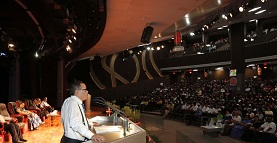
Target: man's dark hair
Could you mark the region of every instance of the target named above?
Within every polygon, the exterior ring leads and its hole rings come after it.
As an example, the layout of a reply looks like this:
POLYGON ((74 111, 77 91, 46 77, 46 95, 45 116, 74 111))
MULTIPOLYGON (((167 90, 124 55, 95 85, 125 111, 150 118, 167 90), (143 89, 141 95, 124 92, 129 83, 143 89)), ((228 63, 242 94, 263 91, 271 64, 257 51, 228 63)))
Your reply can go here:
POLYGON ((76 90, 81 88, 81 84, 85 82, 78 80, 77 80, 73 82, 70 87, 70 94, 73 95, 74 95, 74 94, 76 90))

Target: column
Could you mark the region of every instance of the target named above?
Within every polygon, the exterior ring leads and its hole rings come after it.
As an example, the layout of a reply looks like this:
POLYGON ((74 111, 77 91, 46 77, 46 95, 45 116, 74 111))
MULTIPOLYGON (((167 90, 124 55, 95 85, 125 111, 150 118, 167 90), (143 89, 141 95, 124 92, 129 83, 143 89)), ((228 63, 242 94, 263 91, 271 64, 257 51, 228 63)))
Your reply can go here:
POLYGON ((229 31, 230 33, 230 37, 231 55, 231 69, 236 69, 237 73, 236 77, 235 78, 237 79, 237 83, 232 89, 232 95, 237 95, 245 92, 245 81, 244 83, 245 76, 245 59, 244 40, 244 23, 242 22, 240 23, 232 24, 230 27, 229 31))
POLYGON ((57 106, 60 107, 61 107, 66 96, 64 92, 64 68, 65 70, 64 60, 60 60, 59 62, 58 60, 57 69, 57 106))
POLYGON ((258 19, 260 20, 256 20, 256 30, 257 38, 261 38, 263 34, 263 19, 258 19))

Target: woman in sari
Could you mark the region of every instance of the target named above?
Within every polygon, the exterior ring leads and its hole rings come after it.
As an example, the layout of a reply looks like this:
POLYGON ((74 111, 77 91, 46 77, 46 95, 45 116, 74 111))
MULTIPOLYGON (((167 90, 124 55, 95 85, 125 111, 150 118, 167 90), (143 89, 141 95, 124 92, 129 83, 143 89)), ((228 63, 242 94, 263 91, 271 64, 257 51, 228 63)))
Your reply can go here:
POLYGON ((25 106, 24 102, 20 101, 19 100, 19 105, 20 106, 16 107, 16 112, 19 114, 27 115, 28 117, 29 122, 31 126, 29 127, 31 127, 30 130, 36 129, 41 125, 39 124, 43 124, 43 123, 37 114, 25 109, 24 106, 25 106))

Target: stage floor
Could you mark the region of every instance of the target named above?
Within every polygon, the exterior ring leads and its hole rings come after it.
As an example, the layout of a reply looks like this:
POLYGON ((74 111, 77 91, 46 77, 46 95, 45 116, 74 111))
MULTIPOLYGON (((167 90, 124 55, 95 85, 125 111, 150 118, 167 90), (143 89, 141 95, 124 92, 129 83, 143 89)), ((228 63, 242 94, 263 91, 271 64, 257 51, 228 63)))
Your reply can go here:
MULTIPOLYGON (((160 139, 162 143, 176 143, 176 130, 177 130, 183 133, 188 137, 195 141, 197 143, 207 143, 206 137, 203 134, 202 130, 197 126, 186 126, 186 124, 182 122, 167 119, 163 120, 162 121, 161 116, 157 115, 146 114, 142 113, 142 126, 148 130, 151 134, 155 135, 160 139), (151 120, 156 122, 148 122, 151 121, 151 120), (160 124, 163 123, 163 125, 160 124)), ((26 132, 28 133, 23 134, 23 137, 28 140, 27 143, 59 143, 61 138, 63 135, 63 129, 62 125, 53 126, 49 126, 49 124, 44 124, 40 126, 38 130, 30 131, 26 132)), ((92 110, 87 112, 86 114, 88 118, 91 118, 97 116, 105 116, 102 112, 105 108, 91 107, 92 110)), ((230 137, 223 136, 219 136, 218 140, 222 143, 247 143, 240 140, 237 140, 230 137)), ((10 141, 4 143, 12 143, 11 139, 10 141)))

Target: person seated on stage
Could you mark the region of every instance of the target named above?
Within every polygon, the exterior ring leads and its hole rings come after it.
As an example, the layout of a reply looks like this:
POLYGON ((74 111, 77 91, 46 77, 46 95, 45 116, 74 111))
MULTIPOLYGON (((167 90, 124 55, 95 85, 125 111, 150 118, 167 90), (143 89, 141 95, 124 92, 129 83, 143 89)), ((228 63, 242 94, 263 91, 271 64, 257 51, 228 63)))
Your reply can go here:
POLYGON ((33 109, 41 111, 41 110, 37 105, 37 101, 38 103, 37 99, 33 99, 32 102, 31 101, 28 109, 33 109))
POLYGON ((44 98, 40 105, 41 108, 46 110, 50 113, 54 111, 54 108, 46 101, 48 100, 47 97, 44 97, 44 98))
POLYGON ((19 127, 16 122, 18 120, 15 118, 9 117, 5 117, 0 114, 0 122, 4 124, 4 129, 5 131, 10 133, 12 137, 12 142, 15 143, 19 143, 26 142, 27 140, 23 138, 22 134, 19 128, 19 127))
POLYGON ((44 122, 42 122, 38 115, 28 110, 27 110, 24 108, 25 104, 24 102, 20 101, 19 100, 19 105, 20 106, 16 107, 16 112, 19 114, 27 115, 28 117, 29 122, 31 125, 30 131, 31 130, 36 129, 41 125, 39 124, 44 124, 44 122))
POLYGON ((174 104, 171 100, 169 103, 169 104, 166 105, 165 110, 164 116, 161 118, 165 118, 168 114, 168 113, 174 109, 174 104))
POLYGON ((49 113, 49 112, 45 110, 40 110, 42 109, 38 107, 39 104, 38 99, 32 99, 34 100, 30 103, 29 108, 30 109, 34 109, 39 111, 39 115, 42 121, 45 121, 43 120, 48 118, 47 117, 49 113))

